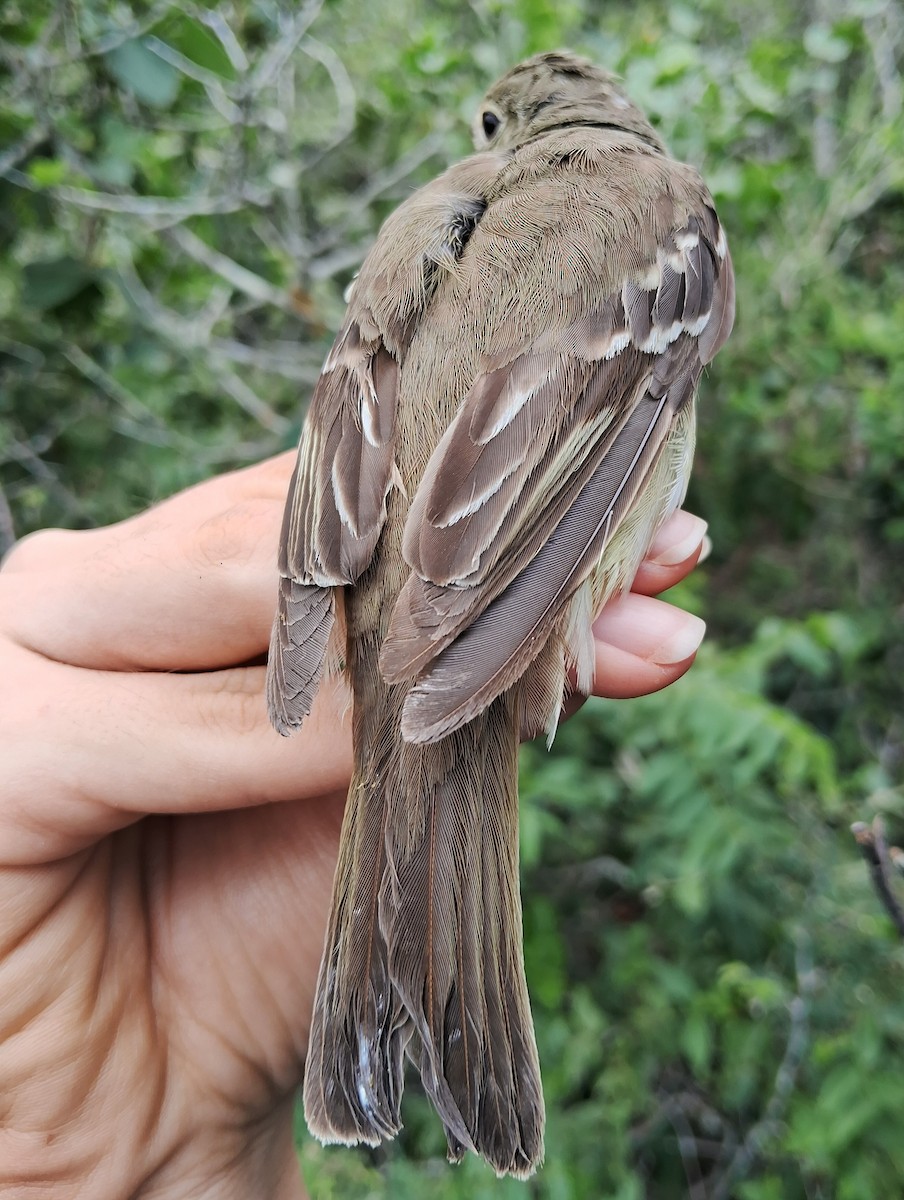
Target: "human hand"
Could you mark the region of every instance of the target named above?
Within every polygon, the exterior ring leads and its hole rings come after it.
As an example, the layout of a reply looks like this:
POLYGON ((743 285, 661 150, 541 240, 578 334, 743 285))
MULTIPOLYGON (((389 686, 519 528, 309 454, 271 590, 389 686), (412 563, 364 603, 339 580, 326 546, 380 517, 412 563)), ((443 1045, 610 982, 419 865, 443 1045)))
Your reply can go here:
MULTIPOLYGON (((341 681, 327 682, 299 735, 282 740, 267 725, 263 665, 274 604, 276 543, 294 452, 202 484, 118 525, 85 532, 47 531, 19 543, 0 572, 0 913, 0 1089, 6 1108, 0 1139, 0 1189, 13 1200, 53 1187, 55 1195, 189 1197, 303 1197, 292 1137, 293 1096, 301 1076, 344 799, 351 770, 349 701, 341 681)), ((660 533, 630 595, 609 608, 596 622, 597 695, 630 696, 662 688, 687 670, 704 629, 700 621, 651 596, 686 575, 699 556, 704 523, 681 512, 660 533)))

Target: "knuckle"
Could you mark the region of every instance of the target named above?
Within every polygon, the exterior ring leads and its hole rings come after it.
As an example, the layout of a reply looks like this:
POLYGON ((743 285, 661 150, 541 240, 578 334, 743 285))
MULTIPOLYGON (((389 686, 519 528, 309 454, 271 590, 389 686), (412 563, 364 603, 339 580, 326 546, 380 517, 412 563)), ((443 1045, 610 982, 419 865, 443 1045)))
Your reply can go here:
POLYGON ((262 545, 275 548, 279 514, 272 502, 255 499, 240 502, 204 522, 198 529, 193 549, 196 565, 204 569, 220 567, 227 563, 232 566, 247 565, 259 557, 262 545))
POLYGON ((219 736, 241 737, 258 731, 266 720, 266 707, 263 682, 263 668, 231 668, 206 677, 203 710, 203 717, 209 730, 219 736))
POLYGON ((82 535, 77 531, 52 528, 38 531, 27 535, 16 542, 4 558, 0 566, 6 572, 47 570, 56 566, 70 547, 73 541, 82 535))

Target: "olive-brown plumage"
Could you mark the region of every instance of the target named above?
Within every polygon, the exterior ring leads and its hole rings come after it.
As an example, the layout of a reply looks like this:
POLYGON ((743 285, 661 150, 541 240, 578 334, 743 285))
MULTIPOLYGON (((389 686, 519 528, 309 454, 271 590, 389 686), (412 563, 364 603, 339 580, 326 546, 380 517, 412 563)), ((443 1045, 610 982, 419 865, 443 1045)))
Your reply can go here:
POLYGON ((522 957, 517 845, 517 748, 520 736, 555 732, 570 669, 585 692, 592 685, 592 616, 629 585, 659 525, 683 500, 693 454, 695 393, 700 374, 730 333, 734 307, 732 264, 710 197, 696 171, 669 158, 655 131, 610 76, 569 53, 539 55, 509 72, 487 95, 474 123, 478 152, 414 194, 387 220, 352 289, 348 311, 311 402, 288 502, 281 541, 279 606, 271 647, 268 697, 273 723, 285 734, 305 720, 325 668, 347 670, 353 689, 355 759, 314 1014, 304 1093, 308 1125, 321 1140, 376 1143, 398 1133, 404 1054, 413 1059, 445 1126, 452 1159, 472 1149, 502 1173, 528 1175, 543 1157, 543 1101, 522 957))

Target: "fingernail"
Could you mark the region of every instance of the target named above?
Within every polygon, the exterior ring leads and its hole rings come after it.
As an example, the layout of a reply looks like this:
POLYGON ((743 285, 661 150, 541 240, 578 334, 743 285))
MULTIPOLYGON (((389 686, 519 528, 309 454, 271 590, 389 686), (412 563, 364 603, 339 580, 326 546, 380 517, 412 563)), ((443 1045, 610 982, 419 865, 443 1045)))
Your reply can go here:
POLYGON ((687 560, 703 540, 707 529, 707 522, 695 515, 681 510, 672 517, 658 533, 651 546, 647 558, 650 563, 665 567, 675 566, 687 560))
POLYGON ((701 551, 696 564, 699 566, 709 558, 713 548, 713 543, 707 533, 703 538, 701 547, 701 551))
POLYGON ((685 613, 682 620, 678 622, 672 632, 650 652, 645 655, 648 661, 661 666, 668 666, 683 662, 698 650, 706 631, 706 623, 700 618, 694 615, 685 613))

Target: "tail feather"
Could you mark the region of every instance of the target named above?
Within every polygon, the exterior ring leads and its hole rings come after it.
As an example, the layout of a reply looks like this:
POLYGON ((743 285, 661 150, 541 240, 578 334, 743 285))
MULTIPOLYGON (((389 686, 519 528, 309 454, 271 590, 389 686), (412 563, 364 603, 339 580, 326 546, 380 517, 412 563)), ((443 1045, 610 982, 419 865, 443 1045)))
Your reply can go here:
POLYGON ((381 777, 356 771, 349 791, 334 882, 330 921, 318 980, 304 1086, 305 1118, 312 1133, 324 1142, 363 1143, 374 1145, 397 1134, 401 1127, 400 1107, 403 1088, 404 1053, 412 1031, 389 976, 386 941, 378 921, 378 894, 385 867, 384 829, 386 816, 381 777))
POLYGON ((350 800, 334 894, 334 910, 318 989, 314 1027, 319 1044, 312 1049, 305 1085, 306 1115, 313 1132, 322 1139, 375 1142, 398 1132, 402 1051, 407 1049, 446 1128, 450 1159, 458 1160, 467 1149, 482 1155, 501 1174, 530 1175, 542 1159, 544 1114, 538 1062, 523 965, 517 841, 517 751, 520 722, 512 697, 502 697, 474 722, 435 745, 401 743, 398 732, 405 688, 384 688, 383 703, 368 707, 380 716, 363 719, 356 753, 371 773, 358 768, 350 800))

